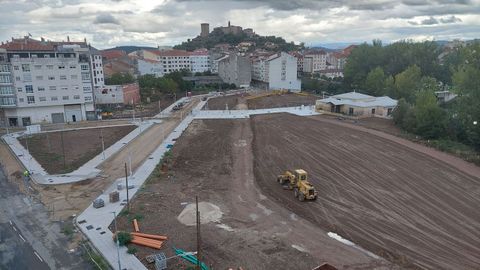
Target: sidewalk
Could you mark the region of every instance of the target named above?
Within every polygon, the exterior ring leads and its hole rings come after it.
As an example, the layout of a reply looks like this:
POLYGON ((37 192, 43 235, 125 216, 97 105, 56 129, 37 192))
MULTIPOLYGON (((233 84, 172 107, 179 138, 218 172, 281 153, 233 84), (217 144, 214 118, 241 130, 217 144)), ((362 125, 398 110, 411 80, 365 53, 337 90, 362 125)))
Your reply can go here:
MULTIPOLYGON (((77 225, 101 253, 114 269, 118 268, 116 245, 112 238, 114 234, 107 228, 113 220, 113 211, 118 215, 125 206, 126 194, 126 189, 118 190, 120 197, 120 201, 115 203, 109 203, 109 193, 118 189, 116 185, 121 184, 125 187, 125 178, 119 178, 98 197, 104 200, 106 206, 95 210, 92 204, 83 212, 77 218, 77 225)), ((129 190, 129 195, 131 199, 153 171, 163 156, 165 152, 169 150, 168 145, 174 144, 177 139, 194 119, 194 115, 188 115, 167 137, 164 141, 134 173, 132 177, 129 177, 129 185, 134 185, 134 188, 129 190)), ((122 269, 136 270, 139 269, 146 269, 140 261, 133 255, 127 253, 127 247, 121 247, 120 252, 122 269)), ((198 110, 204 106, 207 101, 202 101, 196 105, 194 110, 198 110)))
POLYGON ((300 116, 306 116, 319 115, 320 113, 316 112, 314 106, 300 106, 298 107, 285 107, 264 109, 248 110, 202 110, 194 112, 194 118, 197 119, 241 119, 248 118, 253 115, 265 114, 276 113, 289 113, 294 114, 300 116))
MULTIPOLYGON (((150 121, 138 122, 134 122, 138 127, 114 144, 109 147, 102 153, 93 158, 76 170, 70 173, 55 175, 50 175, 19 142, 17 138, 26 134, 25 132, 10 133, 12 134, 1 136, 8 145, 12 151, 28 171, 30 171, 32 180, 39 184, 51 185, 56 184, 63 184, 77 182, 97 176, 101 172, 96 167, 104 161, 116 153, 124 146, 141 134, 155 123, 160 123, 162 120, 148 120, 150 121)), ((68 130, 73 130, 97 128, 102 128, 100 127, 83 127, 85 128, 71 129, 68 130)), ((105 126, 106 128, 114 126, 113 124, 109 126, 105 126)))

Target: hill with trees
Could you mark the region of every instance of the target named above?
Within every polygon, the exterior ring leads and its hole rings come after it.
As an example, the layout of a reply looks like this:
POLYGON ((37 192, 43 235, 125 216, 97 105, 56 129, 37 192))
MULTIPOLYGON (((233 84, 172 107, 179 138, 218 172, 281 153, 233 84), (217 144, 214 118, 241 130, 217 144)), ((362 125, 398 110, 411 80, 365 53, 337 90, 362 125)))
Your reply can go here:
POLYGON ((284 38, 273 36, 262 36, 255 34, 250 37, 242 32, 238 34, 224 33, 219 29, 215 29, 206 37, 197 36, 196 38, 187 40, 187 41, 173 47, 176 49, 180 49, 190 51, 201 48, 212 49, 215 45, 224 43, 235 46, 242 42, 252 42, 256 45, 250 49, 261 48, 266 50, 283 51, 289 51, 301 49, 304 47, 303 43, 297 45, 293 42, 287 42, 284 38))

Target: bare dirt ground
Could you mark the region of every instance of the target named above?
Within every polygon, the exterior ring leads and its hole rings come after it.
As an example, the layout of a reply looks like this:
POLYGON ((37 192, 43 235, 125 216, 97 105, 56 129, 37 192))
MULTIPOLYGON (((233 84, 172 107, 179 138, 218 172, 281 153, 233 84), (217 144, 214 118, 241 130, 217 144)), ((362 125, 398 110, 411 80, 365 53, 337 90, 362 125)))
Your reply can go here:
POLYGON ((132 119, 119 119, 117 120, 109 120, 87 121, 76 122, 62 123, 56 123, 42 124, 41 127, 42 131, 51 131, 67 129, 71 129, 89 127, 97 127, 101 126, 118 125, 125 125, 130 123, 132 119))
POLYGON ((390 135, 373 130, 327 120, 311 119, 285 114, 256 116, 251 120, 254 132, 255 178, 265 194, 298 215, 326 230, 335 232, 368 250, 406 268, 437 269, 477 269, 480 264, 480 215, 478 208, 480 201, 480 179, 472 175, 475 169, 463 172, 455 167, 432 157, 433 153, 423 152, 422 145, 417 145, 419 150, 414 150, 416 144, 400 139, 386 139, 390 135), (319 198, 316 202, 301 203, 294 198, 291 191, 283 190, 274 179, 284 169, 305 168, 310 174, 310 180, 319 191, 319 198))
POLYGON ((289 107, 305 105, 314 105, 316 100, 321 98, 313 95, 300 95, 292 93, 287 93, 289 94, 275 95, 269 96, 256 98, 248 100, 248 109, 260 109, 282 107, 289 107))
POLYGON ((36 134, 28 137, 18 138, 22 145, 27 149, 49 174, 58 174, 72 172, 84 164, 88 161, 102 152, 102 141, 101 137, 103 136, 105 149, 113 144, 135 129, 136 125, 129 125, 127 126, 121 126, 102 128, 73 130, 60 132, 52 132, 36 134), (63 164, 65 154, 65 166, 63 164))
MULTIPOLYGON (((86 180, 78 183, 50 186, 38 185, 31 183, 33 190, 24 190, 22 176, 23 168, 11 153, 6 145, 2 142, 0 145, 0 162, 5 169, 7 175, 11 180, 16 182, 22 192, 29 192, 43 203, 50 211, 50 218, 53 220, 67 220, 72 214, 77 214, 82 211, 97 197, 109 186, 118 178, 124 175, 124 165, 127 161, 130 154, 132 158, 132 170, 135 171, 154 150, 161 144, 163 137, 170 133, 181 121, 182 114, 180 111, 175 113, 169 119, 164 119, 162 123, 154 125, 147 130, 124 147, 118 152, 99 166, 102 170, 102 177, 86 180)), ((190 111, 199 101, 195 100, 190 103, 182 110, 183 114, 190 111)))
MULTIPOLYGON (((188 251, 196 250, 195 227, 182 224, 177 218, 187 203, 193 203, 197 194, 200 201, 211 203, 219 207, 224 214, 219 222, 202 224, 202 242, 204 261, 215 269, 224 269, 241 266, 245 269, 310 269, 325 261, 344 269, 392 269, 390 264, 385 261, 374 259, 362 252, 329 238, 326 233, 315 225, 291 212, 262 194, 255 182, 253 171, 253 158, 251 144, 253 137, 249 120, 195 120, 174 145, 170 170, 162 174, 155 173, 149 181, 133 200, 131 213, 127 216, 122 216, 117 222, 120 230, 132 231, 131 217, 141 217, 140 230, 147 233, 163 234, 169 237, 161 251, 170 256, 174 255, 171 247, 181 248, 188 251)), ((145 263, 144 257, 156 252, 152 249, 137 246, 137 256, 145 263)), ((173 269, 185 269, 185 265, 177 259, 172 259, 173 269)), ((153 270, 152 265, 147 266, 153 270)))
POLYGON ((207 103, 204 108, 204 109, 209 110, 224 110, 228 107, 229 110, 243 109, 247 109, 246 102, 245 98, 249 95, 247 94, 237 94, 239 95, 234 95, 217 97, 209 99, 207 103))

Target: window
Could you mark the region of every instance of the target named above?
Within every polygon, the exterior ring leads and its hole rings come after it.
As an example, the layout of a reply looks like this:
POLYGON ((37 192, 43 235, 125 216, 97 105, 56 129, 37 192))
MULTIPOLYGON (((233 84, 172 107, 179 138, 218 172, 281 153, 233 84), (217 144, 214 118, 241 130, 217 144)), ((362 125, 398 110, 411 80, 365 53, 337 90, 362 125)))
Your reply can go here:
POLYGON ((0 86, 0 95, 12 95, 14 94, 13 89, 13 87, 9 86, 0 86))
POLYGON ((68 91, 68 87, 67 86, 63 86, 62 85, 61 90, 66 91, 68 91))
POLYGON ((69 96, 63 96, 62 99, 65 100, 69 100, 69 96))
POLYGON ((43 76, 36 76, 36 80, 43 80, 43 76))
POLYGON ((46 101, 46 97, 39 97, 39 101, 41 102, 45 102, 46 101))
POLYGON ((65 65, 58 65, 58 69, 65 69, 65 65))
POLYGON ((90 79, 90 74, 87 72, 83 72, 81 73, 82 79, 82 81, 89 81, 90 79))
POLYGON ((11 79, 9 75, 0 75, 0 83, 10 83, 11 81, 11 79))
POLYGON ((58 100, 57 96, 52 96, 51 99, 51 101, 57 101, 58 100))
POLYGON ((24 102, 24 98, 19 98, 19 103, 23 103, 24 102))
POLYGON ((16 78, 16 81, 21 81, 21 77, 20 76, 16 76, 15 80, 16 78))
POLYGON ((24 82, 31 82, 32 80, 32 78, 31 74, 24 74, 23 77, 24 82))
POLYGON ((19 70, 19 66, 14 66, 14 70, 19 70))
POLYGON ((83 92, 91 92, 91 88, 89 87, 83 87, 83 92))
POLYGON ((2 65, 0 65, 0 72, 10 72, 10 66, 6 64, 2 65))
POLYGON ((76 75, 71 75, 71 79, 74 80, 75 80, 79 77, 76 75))
POLYGON ((74 95, 74 97, 73 98, 77 100, 80 99, 80 95, 74 95))
POLYGON ((31 85, 25 85, 25 89, 26 93, 33 93, 33 86, 31 85))
POLYGON ((39 70, 43 67, 40 65, 35 65, 34 68, 37 70, 39 70))
POLYGON ((55 76, 48 76, 48 80, 55 80, 55 76))
POLYGON ((70 65, 70 69, 76 69, 76 65, 72 65, 74 64, 70 65))
POLYGON ((28 64, 22 64, 22 71, 25 72, 30 72, 30 65, 28 64))
POLYGON ((17 90, 17 92, 23 92, 23 88, 22 87, 18 87, 17 90))
POLYGON ((47 69, 52 70, 53 69, 53 65, 47 65, 47 69))
POLYGON ((30 104, 34 104, 35 102, 35 97, 33 96, 27 96, 27 103, 30 104))
POLYGON ((81 65, 81 70, 89 70, 88 65, 81 65))
POLYGON ((56 90, 56 86, 49 86, 49 90, 53 91, 56 90))
POLYGON ((60 80, 66 80, 67 79, 66 75, 60 75, 60 80))
POLYGON ((86 96, 84 97, 85 101, 91 101, 92 99, 92 97, 90 96, 86 96))
POLYGON ((39 91, 45 91, 45 87, 40 87, 40 86, 36 89, 39 91))

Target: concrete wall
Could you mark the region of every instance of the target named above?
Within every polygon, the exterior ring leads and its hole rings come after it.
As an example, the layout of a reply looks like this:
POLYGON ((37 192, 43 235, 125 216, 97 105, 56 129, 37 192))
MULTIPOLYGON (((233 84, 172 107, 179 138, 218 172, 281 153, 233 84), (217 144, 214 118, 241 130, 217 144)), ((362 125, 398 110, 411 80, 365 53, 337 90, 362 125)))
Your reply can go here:
POLYGON ((218 67, 218 72, 221 79, 226 83, 232 83, 239 87, 249 87, 251 82, 251 64, 249 59, 245 57, 236 55, 237 54, 232 54, 226 58, 220 61, 218 67))
POLYGON ((140 75, 144 75, 149 74, 153 75, 156 77, 162 77, 164 74, 163 70, 163 66, 161 62, 155 61, 146 61, 138 58, 137 63, 137 70, 140 75))
POLYGON ((123 90, 121 85, 107 85, 103 87, 95 89, 95 103, 98 104, 124 104, 123 90))
POLYGON ((62 113, 67 121, 73 121, 73 115, 75 115, 76 121, 81 121, 86 120, 86 110, 90 111, 94 109, 92 105, 77 104, 75 105, 66 105, 48 106, 28 108, 4 109, 6 119, 8 120, 10 118, 17 118, 18 126, 23 126, 22 118, 30 117, 31 124, 52 123, 52 114, 57 113, 62 113))

